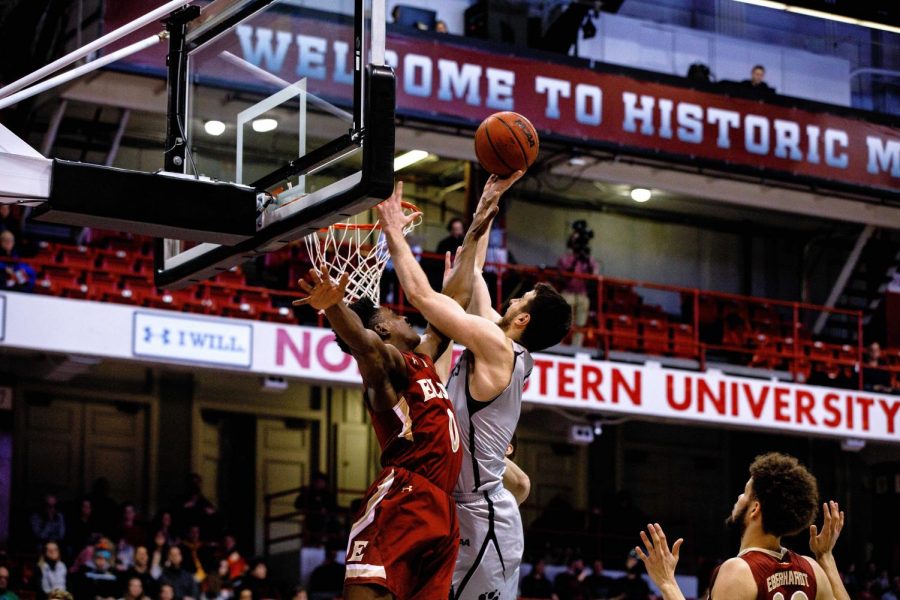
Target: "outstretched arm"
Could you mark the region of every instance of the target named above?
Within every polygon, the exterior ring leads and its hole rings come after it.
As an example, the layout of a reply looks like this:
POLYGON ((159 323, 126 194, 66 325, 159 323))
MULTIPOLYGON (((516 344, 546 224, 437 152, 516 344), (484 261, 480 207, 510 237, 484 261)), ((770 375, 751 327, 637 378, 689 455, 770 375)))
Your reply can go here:
POLYGON ((647 528, 649 536, 644 531, 640 531, 640 536, 646 548, 646 555, 639 545, 635 548, 638 558, 644 562, 649 576, 660 590, 665 600, 684 600, 684 596, 675 579, 675 568, 679 559, 680 548, 684 539, 678 539, 670 550, 663 529, 657 524, 650 524, 647 528))
POLYGON ((308 304, 317 310, 323 310, 336 334, 344 341, 357 361, 360 372, 366 384, 376 392, 372 400, 374 410, 386 410, 391 408, 396 400, 390 380, 390 372, 401 372, 404 367, 402 355, 396 348, 385 343, 376 332, 366 328, 357 314, 350 309, 343 300, 346 287, 349 280, 349 274, 344 273, 338 283, 334 282, 327 274, 327 265, 320 267, 322 275, 315 269, 310 269, 309 274, 313 282, 312 285, 304 279, 299 280, 299 286, 309 295, 294 302, 295 305, 308 304))
MULTIPOLYGON (((497 212, 497 200, 501 191, 490 194, 483 194, 463 243, 457 250, 455 260, 451 261, 450 252, 446 254, 442 290, 443 294, 450 297, 465 309, 469 306, 473 296, 473 283, 475 279, 473 265, 477 258, 477 252, 482 240, 486 239, 486 235, 497 212)), ((450 368, 450 353, 447 349, 450 340, 429 324, 416 351, 432 357, 442 381, 446 381, 450 368)), ((398 186, 397 195, 402 194, 402 181, 398 186)), ((496 181, 508 181, 492 179, 497 188, 496 181)))
POLYGON ((501 330, 481 317, 466 314, 465 310, 454 300, 433 290, 403 235, 402 228, 412 216, 404 215, 401 208, 402 182, 398 182, 394 195, 377 207, 381 226, 387 240, 397 276, 409 300, 425 317, 430 324, 445 335, 469 348, 477 355, 487 355, 504 352, 507 345, 506 337, 501 330))
POLYGON ((824 573, 828 586, 821 585, 820 589, 830 588, 831 593, 824 596, 828 600, 851 600, 843 583, 832 552, 844 524, 844 513, 840 510, 838 502, 831 501, 823 506, 824 521, 820 533, 815 524, 810 526, 810 548, 815 556, 815 561, 824 573))

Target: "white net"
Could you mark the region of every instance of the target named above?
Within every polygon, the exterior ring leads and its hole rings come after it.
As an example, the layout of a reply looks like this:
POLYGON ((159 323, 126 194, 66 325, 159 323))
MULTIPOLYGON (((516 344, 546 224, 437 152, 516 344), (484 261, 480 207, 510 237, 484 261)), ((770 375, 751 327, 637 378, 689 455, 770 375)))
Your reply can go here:
MULTIPOLYGON (((376 221, 374 225, 357 223, 357 215, 348 221, 335 224, 309 235, 304 238, 309 255, 315 269, 321 273, 320 265, 326 265, 329 276, 337 282, 345 272, 350 274, 345 294, 345 302, 352 303, 362 297, 370 297, 376 305, 380 303, 380 283, 383 272, 390 258, 387 241, 376 221)), ((407 225, 402 232, 407 235, 422 221, 420 216, 407 225)), ((418 211, 412 204, 403 203, 404 210, 409 214, 418 211)))

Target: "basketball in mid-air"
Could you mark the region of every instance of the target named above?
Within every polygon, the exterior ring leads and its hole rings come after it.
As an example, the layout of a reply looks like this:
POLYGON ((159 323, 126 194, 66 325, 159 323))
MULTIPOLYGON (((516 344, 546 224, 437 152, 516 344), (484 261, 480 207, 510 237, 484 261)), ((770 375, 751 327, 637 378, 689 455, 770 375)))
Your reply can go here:
POLYGON ((484 120, 477 129, 475 136, 475 150, 478 161, 484 169, 493 174, 504 177, 518 170, 526 171, 534 162, 539 152, 539 140, 537 132, 529 120, 521 114, 507 111, 495 113, 484 120))

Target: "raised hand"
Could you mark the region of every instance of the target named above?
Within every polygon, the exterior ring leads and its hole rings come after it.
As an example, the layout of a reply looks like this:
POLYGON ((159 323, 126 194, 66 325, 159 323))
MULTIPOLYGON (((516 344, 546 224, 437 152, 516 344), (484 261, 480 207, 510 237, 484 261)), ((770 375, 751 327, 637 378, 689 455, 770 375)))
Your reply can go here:
POLYGON ((404 228, 422 215, 422 212, 417 212, 405 214, 401 203, 403 195, 403 181, 398 181, 391 196, 383 202, 376 206, 376 212, 379 217, 379 223, 383 231, 403 231, 404 228))
POLYGON ((442 287, 445 287, 452 273, 456 260, 459 256, 462 246, 456 248, 456 252, 452 256, 450 251, 445 252, 444 261, 444 268, 442 280, 442 287))
POLYGON ((824 521, 820 533, 815 524, 810 526, 810 540, 809 544, 811 550, 817 558, 831 553, 838 539, 844 524, 844 512, 840 510, 839 505, 836 501, 831 501, 823 505, 823 511, 824 521))
POLYGON ((680 537, 673 545, 670 552, 664 531, 659 524, 648 524, 647 529, 649 536, 644 531, 640 531, 640 536, 646 548, 646 554, 639 546, 635 547, 636 555, 645 564, 648 574, 655 583, 660 587, 665 583, 675 581, 675 568, 679 559, 680 548, 684 541, 680 537))
POLYGON ((496 175, 491 175, 485 185, 482 195, 482 200, 489 199, 498 199, 504 193, 517 181, 524 175, 524 171, 519 170, 514 172, 505 178, 502 178, 496 175))
POLYGON ((328 269, 327 265, 321 265, 320 270, 310 269, 309 274, 312 280, 312 284, 304 279, 298 281, 301 288, 308 295, 293 302, 294 306, 307 304, 318 310, 324 310, 342 301, 349 279, 349 273, 343 273, 339 282, 335 282, 328 274, 328 269))

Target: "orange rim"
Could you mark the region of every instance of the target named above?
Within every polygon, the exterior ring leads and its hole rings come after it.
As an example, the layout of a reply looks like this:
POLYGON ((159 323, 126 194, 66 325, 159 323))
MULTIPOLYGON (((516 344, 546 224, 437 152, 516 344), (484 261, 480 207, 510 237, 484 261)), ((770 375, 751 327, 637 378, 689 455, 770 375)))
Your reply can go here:
MULTIPOLYGON (((368 231, 381 228, 379 223, 369 224, 355 224, 339 222, 331 225, 330 227, 320 228, 319 232, 326 233, 332 228, 340 230, 359 230, 368 231)), ((401 201, 401 206, 405 209, 412 213, 420 212, 418 208, 412 203, 401 201)))

